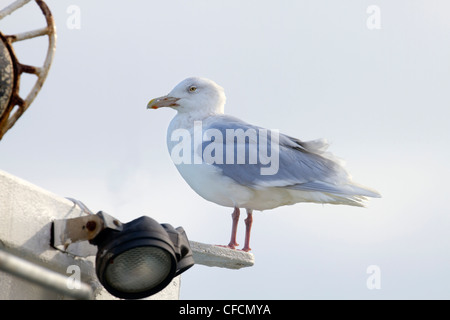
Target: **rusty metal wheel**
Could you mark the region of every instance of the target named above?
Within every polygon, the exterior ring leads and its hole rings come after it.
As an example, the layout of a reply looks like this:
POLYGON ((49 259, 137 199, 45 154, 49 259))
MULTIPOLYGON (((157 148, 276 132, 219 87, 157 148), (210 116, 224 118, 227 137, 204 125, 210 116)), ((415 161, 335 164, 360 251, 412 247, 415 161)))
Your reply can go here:
MULTIPOLYGON (((47 5, 41 0, 35 0, 46 20, 46 27, 13 35, 5 35, 0 32, 0 141, 6 132, 10 129, 29 107, 39 92, 46 78, 54 56, 56 41, 56 33, 54 21, 51 13, 47 5), (14 51, 13 43, 47 35, 48 39, 48 45, 46 57, 41 67, 33 66, 20 63, 14 51), (23 73, 27 73, 36 75, 37 79, 27 96, 23 98, 19 96, 20 78, 23 73)), ((5 8, 0 11, 0 20, 17 10, 32 0, 17 0, 5 8)))

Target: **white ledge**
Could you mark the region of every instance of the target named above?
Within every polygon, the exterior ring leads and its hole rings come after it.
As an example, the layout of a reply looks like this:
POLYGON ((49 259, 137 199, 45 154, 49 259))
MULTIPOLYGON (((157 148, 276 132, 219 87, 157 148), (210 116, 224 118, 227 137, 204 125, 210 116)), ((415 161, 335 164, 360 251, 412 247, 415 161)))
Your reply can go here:
POLYGON ((190 246, 193 253, 194 260, 196 264, 199 264, 212 267, 219 267, 233 269, 238 269, 246 267, 250 267, 254 265, 254 255, 250 253, 238 250, 235 250, 227 248, 193 241, 190 241, 190 246))

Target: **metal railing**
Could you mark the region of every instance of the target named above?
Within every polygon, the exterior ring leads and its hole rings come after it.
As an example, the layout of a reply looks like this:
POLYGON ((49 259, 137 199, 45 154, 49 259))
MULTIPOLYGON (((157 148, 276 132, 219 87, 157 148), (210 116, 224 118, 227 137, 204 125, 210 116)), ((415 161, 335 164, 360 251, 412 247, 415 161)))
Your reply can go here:
POLYGON ((66 297, 70 297, 76 299, 92 299, 93 295, 93 291, 90 285, 81 282, 76 286, 68 287, 68 277, 54 271, 48 269, 16 256, 0 248, 0 270, 45 288, 59 293, 66 297))

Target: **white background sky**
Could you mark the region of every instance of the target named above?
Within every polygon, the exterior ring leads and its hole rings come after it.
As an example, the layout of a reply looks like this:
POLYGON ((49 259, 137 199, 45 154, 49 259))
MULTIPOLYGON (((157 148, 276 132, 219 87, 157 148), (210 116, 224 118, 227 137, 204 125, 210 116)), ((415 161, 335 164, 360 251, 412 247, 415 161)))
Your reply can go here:
MULTIPOLYGON (((167 151, 165 140, 168 123, 175 114, 173 110, 146 110, 147 101, 165 94, 187 76, 206 76, 224 87, 227 95, 226 112, 253 124, 275 129, 303 140, 325 137, 332 142, 330 151, 344 159, 355 181, 378 190, 384 198, 371 200, 367 209, 331 205, 301 204, 255 213, 251 244, 256 262, 254 267, 236 271, 196 266, 182 275, 181 299, 369 299, 450 298, 450 216, 448 207, 450 171, 448 165, 450 158, 450 3, 446 1, 153 1, 81 1, 47 0, 56 20, 58 35, 56 55, 46 83, 32 106, 0 142, 0 169, 8 172, 60 195, 79 199, 94 211, 103 210, 125 222, 146 214, 161 222, 184 227, 190 239, 211 244, 228 244, 231 222, 231 210, 206 201, 191 190, 178 173, 167 151), (381 30, 369 30, 366 25, 368 5, 378 5, 381 11, 381 30), (381 271, 381 290, 369 290, 366 285, 369 265, 378 265, 381 271), (80 7, 81 29, 69 29, 67 8, 74 4, 80 7)), ((0 31, 9 34, 44 26, 44 21, 35 4, 31 3, 15 14, 0 21, 0 31)), ((39 39, 17 44, 15 48, 22 62, 39 65, 43 61, 46 40, 39 39)), ((244 245, 244 225, 241 219, 237 241, 244 245)), ((30 78, 22 80, 25 88, 31 83, 30 78)), ((0 8, 12 2, 0 0, 0 8)))

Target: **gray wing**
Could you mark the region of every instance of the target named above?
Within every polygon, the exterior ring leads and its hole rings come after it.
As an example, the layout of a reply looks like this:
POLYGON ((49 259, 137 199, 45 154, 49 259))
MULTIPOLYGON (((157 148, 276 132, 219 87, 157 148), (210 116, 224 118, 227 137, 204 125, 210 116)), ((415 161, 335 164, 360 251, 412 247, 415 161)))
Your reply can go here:
POLYGON ((231 116, 221 115, 208 123, 204 130, 213 134, 206 135, 207 139, 203 142, 202 147, 203 156, 210 157, 210 164, 220 168, 224 174, 240 184, 253 188, 278 187, 309 191, 317 191, 349 195, 356 195, 377 197, 377 193, 352 183, 347 172, 332 155, 325 151, 328 146, 324 140, 319 140, 304 142, 289 136, 249 124, 231 116), (220 132, 223 138, 218 138, 220 132))

